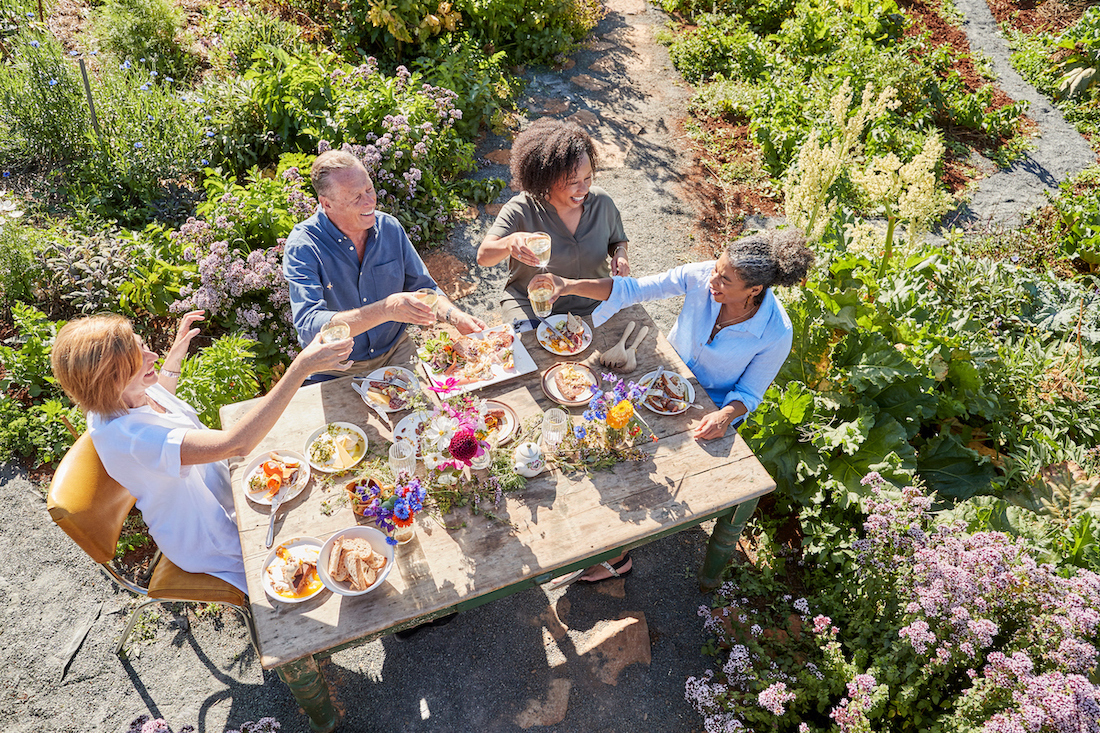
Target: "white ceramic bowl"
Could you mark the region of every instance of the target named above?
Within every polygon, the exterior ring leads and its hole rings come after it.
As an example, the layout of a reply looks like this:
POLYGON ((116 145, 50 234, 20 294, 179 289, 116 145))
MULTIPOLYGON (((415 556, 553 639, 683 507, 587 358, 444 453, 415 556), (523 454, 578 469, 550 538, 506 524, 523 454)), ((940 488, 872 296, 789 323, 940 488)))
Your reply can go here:
POLYGON ((368 446, 367 436, 359 426, 346 422, 333 422, 314 431, 307 439, 305 445, 305 456, 313 469, 324 473, 336 473, 348 470, 358 464, 365 457, 368 446), (310 449, 315 441, 328 429, 330 424, 350 431, 358 435, 362 443, 362 452, 353 461, 350 465, 338 468, 334 466, 317 464, 310 457, 311 453, 310 449))
POLYGON ((322 546, 318 561, 318 574, 324 586, 336 594, 348 596, 359 596, 370 592, 383 583, 392 568, 394 560, 394 546, 388 544, 386 534, 374 527, 357 525, 334 533, 322 546), (349 581, 335 581, 329 576, 327 569, 332 549, 338 537, 367 539, 374 551, 385 556, 387 561, 373 584, 363 591, 354 591, 349 581))

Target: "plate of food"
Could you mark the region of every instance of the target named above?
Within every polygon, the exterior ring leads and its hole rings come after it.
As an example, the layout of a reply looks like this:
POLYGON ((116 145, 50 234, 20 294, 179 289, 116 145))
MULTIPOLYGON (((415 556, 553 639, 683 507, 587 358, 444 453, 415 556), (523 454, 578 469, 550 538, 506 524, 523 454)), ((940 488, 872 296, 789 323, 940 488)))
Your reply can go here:
POLYGON ((425 367, 429 378, 435 387, 449 388, 450 393, 458 394, 513 378, 536 370, 536 365, 510 325, 506 324, 467 335, 454 336, 445 331, 439 331, 432 335, 418 351, 418 355, 425 367))
POLYGON ((418 392, 418 382, 414 374, 408 369, 397 366, 390 366, 372 371, 363 378, 353 378, 352 385, 365 402, 371 402, 384 412, 390 413, 406 409, 412 396, 418 392))
POLYGON ((345 422, 333 422, 314 431, 306 441, 306 452, 310 465, 316 470, 328 473, 334 473, 346 470, 354 466, 365 456, 367 447, 367 437, 364 431, 356 425, 345 422))
POLYGON ((275 547, 264 561, 262 579, 262 584, 265 591, 272 599, 287 603, 300 603, 317 595, 324 587, 318 574, 317 564, 322 545, 320 540, 310 537, 298 537, 282 543, 275 547))
POLYGON ((643 376, 638 384, 647 388, 647 392, 651 392, 643 399, 643 403, 652 412, 663 415, 676 415, 684 413, 695 400, 695 393, 693 385, 681 375, 665 371, 661 373, 659 380, 654 385, 653 381, 657 374, 656 370, 643 376))
POLYGON ((266 452, 254 458, 247 466, 242 475, 242 486, 248 499, 257 504, 270 506, 275 495, 283 488, 287 488, 283 501, 290 501, 298 496, 309 482, 310 472, 305 456, 286 448, 274 451, 266 452))
POLYGON ((544 392, 551 399, 565 406, 579 406, 587 404, 591 399, 599 383, 597 376, 591 368, 583 364, 572 362, 562 362, 551 367, 544 372, 541 384, 544 392))
POLYGON ((497 400, 484 400, 484 412, 486 429, 484 435, 478 434, 479 439, 485 440, 493 446, 504 445, 513 438, 519 426, 519 419, 513 408, 506 404, 497 400))
POLYGON ((574 355, 583 352, 591 345, 593 338, 592 328, 581 319, 571 314, 547 316, 544 323, 540 323, 536 332, 536 336, 540 344, 548 351, 557 355, 574 355), (554 334, 546 324, 550 323, 564 335, 564 339, 554 334))
POLYGON ((318 573, 324 586, 335 593, 347 596, 363 595, 377 588, 387 577, 393 565, 394 547, 387 542, 386 534, 373 527, 355 526, 337 532, 324 543, 320 551, 318 561, 318 573))
POLYGON ((393 430, 393 437, 394 441, 403 439, 412 443, 417 449, 417 455, 420 456, 420 436, 424 427, 430 418, 430 413, 423 410, 419 410, 404 417, 397 423, 393 430))

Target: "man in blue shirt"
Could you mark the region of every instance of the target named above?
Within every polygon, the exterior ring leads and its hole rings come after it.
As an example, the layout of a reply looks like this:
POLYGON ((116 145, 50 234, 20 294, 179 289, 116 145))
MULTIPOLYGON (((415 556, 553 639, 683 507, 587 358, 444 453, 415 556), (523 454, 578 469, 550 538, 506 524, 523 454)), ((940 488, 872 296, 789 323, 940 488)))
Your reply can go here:
POLYGON ((315 215, 295 226, 285 243, 283 269, 288 284, 294 322, 301 345, 307 345, 318 331, 334 319, 346 323, 355 342, 350 358, 353 363, 350 372, 364 372, 391 364, 407 365, 416 353, 405 332, 408 324, 427 326, 440 319, 450 322, 463 334, 484 330, 484 322, 458 309, 441 293, 397 218, 375 210, 376 194, 370 177, 360 161, 346 151, 330 150, 320 155, 313 164, 310 176, 320 204, 315 215), (416 297, 417 289, 434 288, 438 296, 434 309, 416 297))

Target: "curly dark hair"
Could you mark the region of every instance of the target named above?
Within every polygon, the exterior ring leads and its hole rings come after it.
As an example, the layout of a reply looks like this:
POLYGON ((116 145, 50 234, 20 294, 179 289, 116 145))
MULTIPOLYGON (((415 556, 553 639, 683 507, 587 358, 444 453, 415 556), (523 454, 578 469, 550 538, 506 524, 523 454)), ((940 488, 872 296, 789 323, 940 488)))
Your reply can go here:
POLYGON ((587 133, 576 123, 549 118, 540 118, 518 135, 511 149, 510 166, 513 184, 528 194, 544 200, 548 197, 553 186, 573 175, 577 170, 585 153, 595 170, 597 162, 595 146, 587 133))
POLYGON ((815 255, 807 245, 805 236, 799 230, 770 230, 752 234, 734 241, 727 245, 725 252, 730 264, 749 288, 760 284, 764 287, 754 300, 758 306, 763 300, 766 289, 775 285, 792 286, 802 281, 814 264, 815 255))

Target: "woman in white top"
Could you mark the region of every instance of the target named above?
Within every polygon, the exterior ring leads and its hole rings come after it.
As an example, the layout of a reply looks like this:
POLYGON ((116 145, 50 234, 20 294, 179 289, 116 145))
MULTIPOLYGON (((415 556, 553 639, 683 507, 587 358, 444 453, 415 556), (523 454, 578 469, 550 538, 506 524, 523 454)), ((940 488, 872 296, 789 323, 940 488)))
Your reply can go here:
POLYGON ((272 427, 307 376, 316 371, 339 368, 351 352, 352 339, 321 345, 319 336, 300 353, 277 384, 243 419, 228 430, 211 430, 202 425, 193 409, 174 395, 181 365, 192 339, 200 330, 192 325, 202 319, 202 310, 186 313, 159 373, 153 368, 159 355, 147 348, 123 316, 104 315, 72 320, 59 331, 51 355, 51 364, 58 383, 87 416, 90 436, 108 474, 134 495, 151 535, 165 556, 185 571, 212 574, 247 592, 226 458, 249 454, 272 427))
MULTIPOLYGON (((531 287, 546 285, 553 287, 553 298, 570 293, 604 301, 592 314, 594 325, 600 325, 624 307, 640 302, 682 295, 686 298, 668 340, 719 408, 703 417, 693 436, 702 440, 723 437, 730 426, 744 419, 757 406, 790 352, 793 330, 785 309, 770 289, 775 285, 792 286, 805 278, 815 258, 799 231, 772 231, 746 236, 729 244, 716 261, 687 264, 657 275, 640 278, 621 277, 586 280, 565 280, 549 273, 532 278, 531 287)), ((555 583, 560 585, 575 579, 591 582, 624 575, 631 570, 631 559, 625 554, 618 559, 595 566, 575 577, 565 576, 555 583)))

